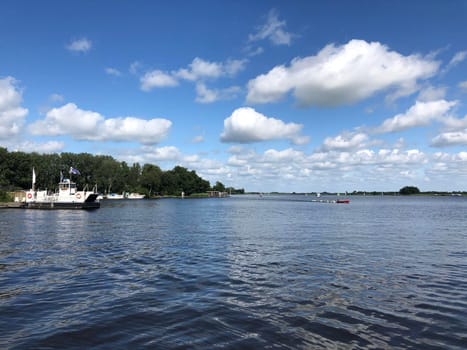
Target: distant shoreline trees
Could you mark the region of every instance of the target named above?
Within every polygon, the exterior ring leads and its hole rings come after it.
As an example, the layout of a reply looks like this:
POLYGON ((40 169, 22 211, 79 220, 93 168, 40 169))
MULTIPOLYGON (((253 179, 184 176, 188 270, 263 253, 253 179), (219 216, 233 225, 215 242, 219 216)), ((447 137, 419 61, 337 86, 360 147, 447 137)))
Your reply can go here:
MULTIPOLYGON (((32 170, 33 166, 36 174, 36 188, 54 190, 57 186, 61 176, 66 178, 70 176, 69 172, 70 166, 79 170, 80 175, 72 175, 72 179, 77 183, 78 187, 82 188, 87 185, 89 189, 97 184, 99 192, 107 193, 137 192, 150 197, 163 195, 172 196, 179 196, 183 191, 186 196, 198 193, 205 193, 212 189, 210 183, 198 176, 194 170, 190 171, 184 167, 176 166, 172 170, 162 171, 159 166, 152 164, 143 164, 135 163, 130 166, 124 161, 120 162, 107 155, 92 155, 87 153, 73 154, 75 153, 46 154, 15 152, 10 152, 5 148, 0 147, 0 190, 7 191, 12 191, 20 189, 27 189, 31 188, 32 170)), ((222 183, 216 182, 215 188, 226 188, 222 183)))
POLYGON ((413 186, 405 186, 399 190, 400 195, 409 195, 420 194, 420 190, 417 187, 413 186))

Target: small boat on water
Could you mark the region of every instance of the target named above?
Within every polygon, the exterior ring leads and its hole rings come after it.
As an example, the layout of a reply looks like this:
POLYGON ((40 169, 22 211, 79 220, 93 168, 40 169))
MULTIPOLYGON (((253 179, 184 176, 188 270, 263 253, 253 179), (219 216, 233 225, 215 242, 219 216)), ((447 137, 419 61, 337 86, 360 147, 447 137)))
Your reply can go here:
POLYGON ((134 193, 129 193, 126 197, 126 199, 142 199, 146 196, 144 194, 134 193))
POLYGON ((123 194, 110 193, 103 197, 106 199, 111 199, 116 200, 125 199, 124 194, 123 194))
MULTIPOLYGON (((68 179, 62 179, 59 183, 57 192, 52 193, 46 190, 35 190, 35 173, 33 168, 33 181, 32 190, 26 191, 23 208, 30 209, 95 209, 100 208, 100 201, 97 199, 98 195, 96 186, 91 190, 87 190, 87 186, 81 191, 77 190, 76 183, 68 179)), ((70 175, 73 171, 78 171, 72 168, 70 170, 70 175)))
POLYGON ((348 199, 340 199, 336 200, 336 203, 339 204, 349 204, 350 202, 350 200, 348 199))
POLYGON ((103 196, 103 199, 111 199, 115 200, 128 199, 142 199, 146 196, 138 193, 131 193, 123 192, 122 194, 110 193, 106 195, 103 196))

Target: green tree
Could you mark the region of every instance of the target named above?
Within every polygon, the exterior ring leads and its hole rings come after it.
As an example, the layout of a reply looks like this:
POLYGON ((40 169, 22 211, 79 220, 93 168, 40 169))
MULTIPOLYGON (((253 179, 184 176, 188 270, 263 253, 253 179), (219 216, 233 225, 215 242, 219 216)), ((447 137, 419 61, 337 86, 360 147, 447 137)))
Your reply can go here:
POLYGON ((220 183, 222 182, 217 181, 215 185, 214 184, 213 189, 214 191, 225 192, 225 188, 224 184, 220 183))
POLYGON ((413 186, 405 186, 399 190, 399 193, 402 195, 408 195, 419 194, 420 192, 420 191, 417 187, 413 186))
POLYGON ((147 191, 145 191, 148 196, 151 196, 155 194, 160 194, 161 192, 162 170, 158 166, 150 164, 144 164, 141 173, 140 184, 147 191))
MULTIPOLYGON (((89 189, 96 185, 101 193, 114 192, 119 194, 123 191, 144 193, 148 195, 157 194, 179 195, 183 191, 187 195, 195 193, 204 193, 210 189, 210 183, 198 176, 194 170, 190 171, 179 165, 168 171, 162 171, 157 165, 145 164, 141 167, 137 162, 130 167, 126 162, 118 162, 113 157, 104 155, 94 155, 87 153, 74 154, 66 152, 59 154, 47 154, 16 152, 10 152, 5 148, 0 148, 0 190, 28 189, 31 187, 32 173, 34 167, 36 175, 36 189, 55 190, 61 174, 66 178, 70 177, 70 166, 79 170, 80 175, 72 175, 72 179, 81 188, 87 185, 89 189)), ((215 184, 219 190, 225 190, 225 186, 219 182, 215 184)))

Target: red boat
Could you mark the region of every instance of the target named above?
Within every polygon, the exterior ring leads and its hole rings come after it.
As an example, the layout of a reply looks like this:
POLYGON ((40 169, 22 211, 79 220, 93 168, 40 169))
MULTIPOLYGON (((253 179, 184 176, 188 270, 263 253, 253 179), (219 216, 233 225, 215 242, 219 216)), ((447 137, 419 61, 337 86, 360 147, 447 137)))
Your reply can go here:
POLYGON ((349 204, 350 202, 350 200, 348 199, 340 199, 336 200, 336 203, 341 204, 349 204))

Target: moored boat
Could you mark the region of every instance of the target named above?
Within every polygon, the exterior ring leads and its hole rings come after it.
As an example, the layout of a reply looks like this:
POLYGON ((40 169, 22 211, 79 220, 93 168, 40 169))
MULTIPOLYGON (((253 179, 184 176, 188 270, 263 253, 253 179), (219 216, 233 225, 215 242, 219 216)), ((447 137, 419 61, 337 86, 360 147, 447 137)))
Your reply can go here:
MULTIPOLYGON (((23 207, 27 209, 96 209, 101 207, 98 198, 97 188, 95 187, 91 190, 87 190, 87 186, 81 191, 77 190, 76 183, 68 179, 62 179, 59 183, 58 191, 52 193, 46 190, 35 190, 35 173, 33 169, 33 185, 31 190, 25 192, 25 199, 23 207)), ((70 168, 70 174, 77 169, 70 168)))
POLYGON ((125 199, 124 194, 123 194, 110 193, 105 196, 104 195, 104 199, 111 199, 116 200, 125 199))
POLYGON ((144 194, 134 193, 129 193, 126 197, 126 199, 141 199, 145 198, 145 195, 144 194))

